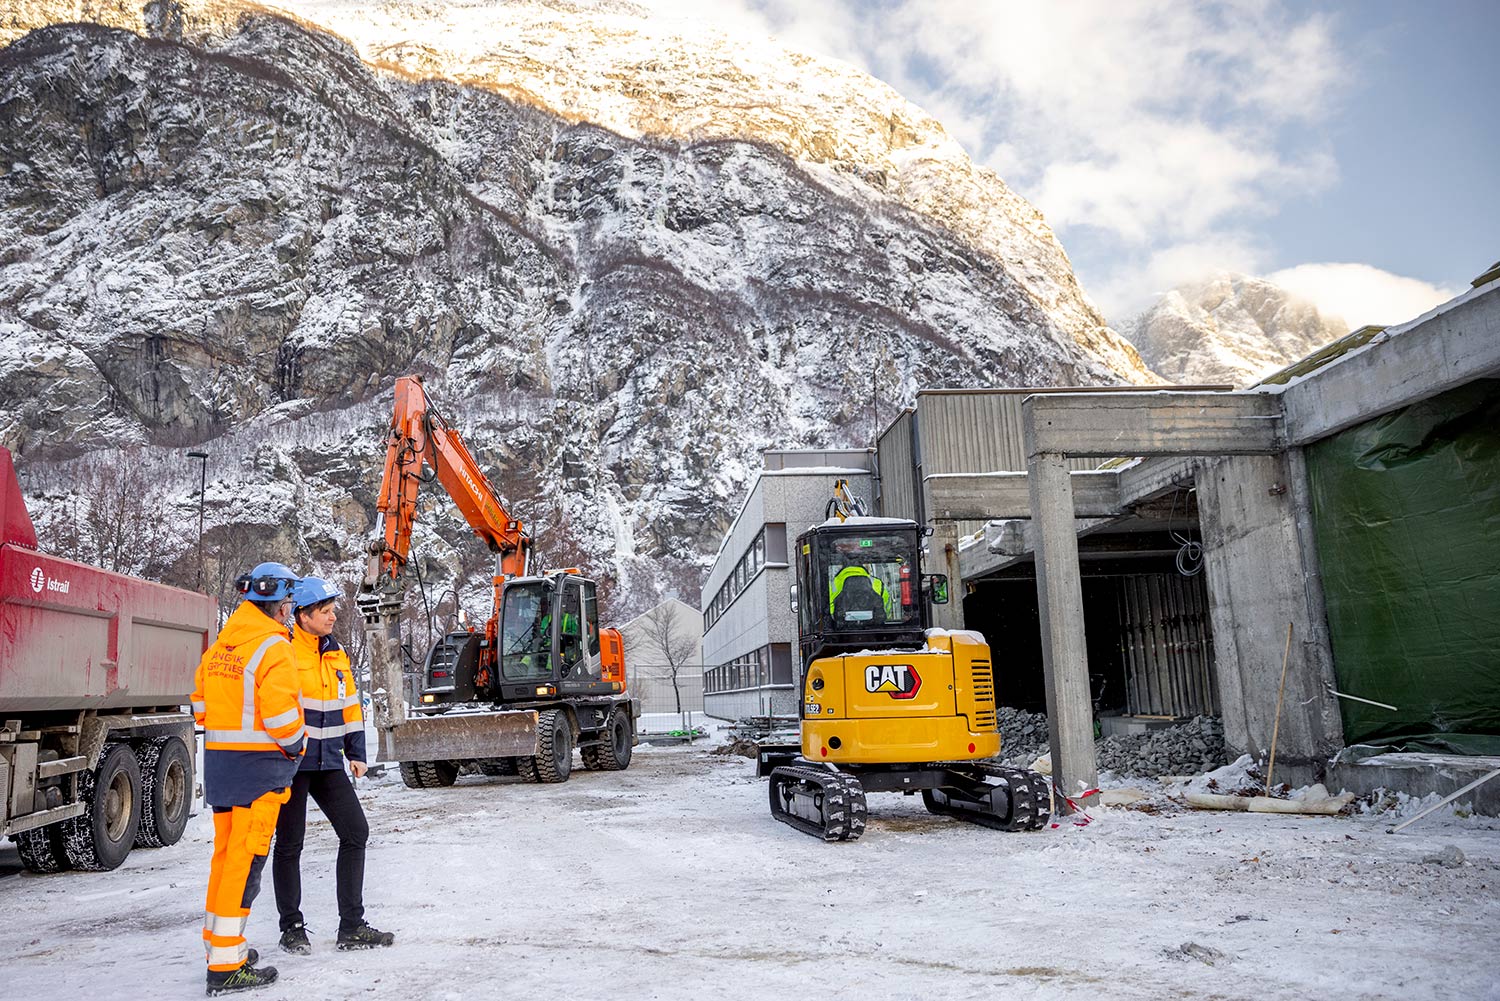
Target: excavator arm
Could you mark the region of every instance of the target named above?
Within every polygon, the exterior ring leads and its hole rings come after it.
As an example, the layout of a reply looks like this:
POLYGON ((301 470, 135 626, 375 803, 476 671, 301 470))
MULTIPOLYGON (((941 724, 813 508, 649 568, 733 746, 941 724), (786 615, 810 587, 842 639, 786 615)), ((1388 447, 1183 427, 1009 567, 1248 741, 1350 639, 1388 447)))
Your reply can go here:
POLYGON ((435 477, 452 498, 472 530, 499 557, 498 575, 517 576, 525 573, 532 543, 519 520, 510 516, 460 436, 430 404, 419 376, 402 376, 395 384, 395 400, 383 476, 377 503, 378 521, 366 574, 366 587, 373 590, 386 581, 398 581, 408 560, 421 487, 435 477))

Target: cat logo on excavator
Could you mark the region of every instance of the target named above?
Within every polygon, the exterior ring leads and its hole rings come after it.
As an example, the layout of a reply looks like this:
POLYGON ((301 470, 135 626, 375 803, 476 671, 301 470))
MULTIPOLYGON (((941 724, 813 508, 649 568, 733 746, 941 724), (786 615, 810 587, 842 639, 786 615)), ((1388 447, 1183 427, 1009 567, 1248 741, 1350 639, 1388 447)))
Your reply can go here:
POLYGON ((866 689, 872 693, 888 693, 892 699, 905 700, 914 698, 921 686, 921 677, 912 665, 871 665, 865 670, 866 689))

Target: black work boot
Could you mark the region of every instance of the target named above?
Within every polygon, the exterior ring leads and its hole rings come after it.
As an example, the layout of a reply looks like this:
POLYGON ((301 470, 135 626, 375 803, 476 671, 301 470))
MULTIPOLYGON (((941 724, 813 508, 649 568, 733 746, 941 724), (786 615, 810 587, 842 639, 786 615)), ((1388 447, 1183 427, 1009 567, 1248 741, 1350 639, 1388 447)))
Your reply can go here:
POLYGON ((256 966, 260 957, 258 951, 252 947, 247 950, 246 966, 256 966))
POLYGON ((301 922, 283 931, 280 940, 280 948, 286 952, 299 955, 310 955, 312 950, 305 927, 301 922))
POLYGON ((378 931, 367 923, 362 924, 350 930, 340 930, 337 936, 336 949, 343 951, 391 946, 394 942, 394 933, 378 931))
POLYGON ((206 992, 208 996, 215 996, 267 986, 277 981, 278 973, 275 967, 255 968, 247 962, 236 970, 224 972, 209 970, 207 974, 206 992))

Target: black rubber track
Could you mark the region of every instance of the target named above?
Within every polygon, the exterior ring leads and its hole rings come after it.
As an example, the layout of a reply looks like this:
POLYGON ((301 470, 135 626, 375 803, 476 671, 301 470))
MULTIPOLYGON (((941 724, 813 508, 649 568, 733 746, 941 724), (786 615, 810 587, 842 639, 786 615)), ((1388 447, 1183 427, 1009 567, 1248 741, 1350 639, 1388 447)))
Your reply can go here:
POLYGON ((863 788, 856 777, 808 765, 790 765, 773 768, 768 784, 771 813, 774 818, 798 830, 828 842, 857 840, 866 827, 867 809, 863 788), (817 822, 788 811, 788 792, 795 798, 811 797, 821 819, 817 822))
POLYGON ((940 800, 941 790, 922 790, 923 801, 929 812, 1004 831, 1032 831, 1044 828, 1050 819, 1050 808, 1045 777, 1033 771, 1006 767, 983 762, 951 762, 943 765, 952 771, 971 774, 977 782, 986 778, 999 779, 1008 791, 1009 809, 1005 816, 972 810, 957 804, 940 800))

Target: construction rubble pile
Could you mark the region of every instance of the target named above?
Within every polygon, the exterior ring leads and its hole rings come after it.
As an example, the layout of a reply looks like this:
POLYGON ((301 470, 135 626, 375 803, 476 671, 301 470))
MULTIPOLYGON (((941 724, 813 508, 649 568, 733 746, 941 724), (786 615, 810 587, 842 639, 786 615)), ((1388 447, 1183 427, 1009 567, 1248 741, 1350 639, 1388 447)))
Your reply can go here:
MULTIPOLYGON (((1222 721, 1214 716, 1200 716, 1183 723, 1136 734, 1106 736, 1096 741, 1097 767, 1118 777, 1140 777, 1153 778, 1164 775, 1194 775, 1220 767, 1227 762, 1222 721)), ((1002 706, 998 712, 1002 738, 1002 755, 1007 764, 1025 766, 1048 751, 1047 716, 1002 706)))

